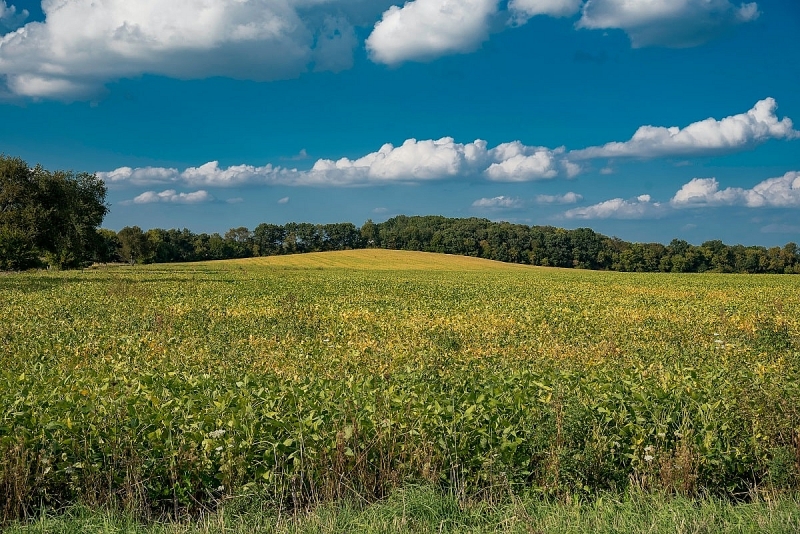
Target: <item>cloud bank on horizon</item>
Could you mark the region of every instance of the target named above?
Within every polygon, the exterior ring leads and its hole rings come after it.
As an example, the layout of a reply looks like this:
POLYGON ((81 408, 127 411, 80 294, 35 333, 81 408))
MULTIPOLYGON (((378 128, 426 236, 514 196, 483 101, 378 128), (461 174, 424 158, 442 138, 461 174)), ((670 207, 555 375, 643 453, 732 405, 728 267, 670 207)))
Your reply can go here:
POLYGON ((758 101, 749 111, 720 119, 708 118, 683 127, 641 126, 630 140, 570 151, 563 147, 551 148, 526 145, 519 141, 503 143, 490 149, 484 139, 462 144, 449 137, 433 140, 408 139, 398 147, 387 142, 377 151, 353 160, 348 158, 317 160, 311 169, 301 170, 268 164, 264 166, 238 165, 222 168, 216 160, 183 170, 160 167, 121 168, 96 174, 109 185, 123 185, 182 184, 188 186, 223 187, 253 184, 299 186, 358 186, 394 183, 411 183, 458 178, 481 179, 496 182, 522 182, 575 177, 584 171, 583 164, 592 159, 682 157, 705 156, 748 149, 771 140, 792 140, 800 138, 789 117, 777 118, 777 101, 770 97, 758 101))
POLYGON ((490 149, 484 140, 464 144, 455 142, 453 138, 446 137, 436 140, 423 140, 409 139, 399 146, 386 143, 377 151, 353 160, 346 158, 317 160, 310 170, 301 170, 268 164, 263 166, 239 165, 221 168, 218 161, 212 161, 198 167, 191 167, 181 171, 174 168, 152 167, 131 168, 123 167, 107 172, 97 172, 98 176, 110 185, 142 185, 180 183, 191 186, 225 187, 250 184, 304 186, 343 186, 380 185, 390 183, 414 183, 451 178, 481 176, 491 181, 506 182, 542 180, 556 178, 562 170, 568 175, 574 171, 574 166, 562 159, 565 150, 526 146, 518 141, 502 144, 490 149))
MULTIPOLYGON (((377 151, 356 159, 318 159, 309 171, 268 165, 263 166, 239 165, 221 168, 217 161, 183 170, 162 167, 122 168, 96 174, 110 186, 132 186, 178 184, 190 187, 226 187, 248 185, 314 186, 332 187, 381 185, 391 183, 407 184, 449 179, 475 179, 506 183, 575 177, 583 171, 581 164, 594 159, 704 156, 747 149, 772 139, 791 140, 800 138, 790 118, 776 116, 777 104, 772 97, 758 101, 749 111, 719 119, 709 118, 683 127, 641 126, 630 140, 570 151, 525 145, 517 140, 491 148, 482 140, 462 144, 449 137, 433 140, 408 139, 399 147, 386 143, 377 151)), ((561 218, 579 220, 660 218, 680 210, 701 207, 740 206, 751 208, 772 207, 777 208, 800 207, 800 171, 791 171, 782 176, 765 180, 748 189, 735 187, 721 188, 716 178, 694 178, 682 186, 668 202, 657 202, 647 193, 631 199, 615 198, 588 206, 576 207, 562 213, 561 218)), ((496 212, 522 209, 533 203, 557 205, 576 204, 584 198, 574 191, 559 195, 538 195, 531 201, 504 195, 476 199, 470 207, 479 211, 496 212)), ((168 189, 161 192, 147 191, 124 203, 129 204, 161 203, 186 204, 216 201, 204 188, 187 194, 168 189)))
POLYGON ((2 0, 0 7, 0 26, 11 30, 0 38, 0 70, 9 96, 70 101, 96 98, 108 82, 150 74, 182 79, 200 79, 216 76, 259 81, 293 78, 307 71, 340 71, 352 68, 354 54, 360 45, 356 29, 373 27, 363 44, 371 61, 393 66, 408 61, 429 61, 445 55, 472 52, 496 32, 522 25, 534 16, 579 17, 574 24, 577 30, 624 30, 633 46, 695 47, 734 27, 757 19, 761 11, 755 2, 735 4, 728 0, 511 0, 507 5, 499 0, 412 0, 401 5, 391 0, 174 0, 165 3, 159 0, 70 0, 42 0, 43 21, 24 22, 29 14, 2 0))

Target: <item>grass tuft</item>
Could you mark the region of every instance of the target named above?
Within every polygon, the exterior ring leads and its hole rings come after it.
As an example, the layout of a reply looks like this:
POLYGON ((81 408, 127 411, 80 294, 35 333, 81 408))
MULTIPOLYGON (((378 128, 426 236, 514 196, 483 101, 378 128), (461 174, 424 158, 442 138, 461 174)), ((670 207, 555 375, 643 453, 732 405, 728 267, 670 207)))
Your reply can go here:
POLYGON ((6 530, 7 534, 246 534, 260 533, 293 534, 374 533, 428 533, 613 534, 763 534, 794 534, 800 530, 800 501, 797 496, 786 495, 767 500, 761 499, 745 504, 710 498, 696 500, 659 494, 604 495, 592 500, 575 499, 559 500, 526 499, 493 505, 483 502, 462 502, 431 487, 413 486, 395 492, 385 500, 369 505, 358 505, 351 502, 327 503, 302 512, 282 514, 256 500, 249 501, 247 506, 224 507, 214 513, 195 519, 137 522, 132 515, 76 506, 59 515, 46 515, 25 524, 13 524, 6 530))

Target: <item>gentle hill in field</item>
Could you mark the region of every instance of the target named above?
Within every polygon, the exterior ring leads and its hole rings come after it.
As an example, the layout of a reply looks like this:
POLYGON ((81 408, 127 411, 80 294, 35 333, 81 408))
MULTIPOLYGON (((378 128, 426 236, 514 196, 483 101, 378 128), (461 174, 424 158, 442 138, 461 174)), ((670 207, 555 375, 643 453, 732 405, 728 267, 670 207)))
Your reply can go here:
POLYGON ((273 256, 213 262, 213 265, 223 265, 252 266, 291 269, 341 269, 364 270, 409 270, 442 271, 517 270, 535 268, 530 266, 506 263, 478 258, 436 253, 379 249, 354 250, 310 253, 279 256, 273 256))

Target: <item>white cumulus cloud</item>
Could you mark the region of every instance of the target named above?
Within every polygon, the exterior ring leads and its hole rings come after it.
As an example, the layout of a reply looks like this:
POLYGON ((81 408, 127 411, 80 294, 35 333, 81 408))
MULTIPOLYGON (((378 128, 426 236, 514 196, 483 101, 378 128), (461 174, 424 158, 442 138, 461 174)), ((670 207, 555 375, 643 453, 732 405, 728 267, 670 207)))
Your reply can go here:
POLYGON ((330 182, 342 184, 371 182, 375 183, 399 181, 424 181, 456 176, 467 172, 487 157, 486 142, 481 140, 466 144, 456 143, 453 138, 447 137, 437 140, 424 140, 408 139, 401 145, 396 147, 389 143, 385 144, 377 151, 354 160, 343 158, 335 161, 327 159, 318 160, 307 174, 307 179, 312 182, 330 182))
POLYGON ((573 204, 582 200, 584 196, 573 192, 569 192, 562 195, 538 195, 535 200, 540 204, 573 204))
POLYGON ((366 47, 372 60, 380 63, 395 64, 410 60, 427 60, 447 54, 473 51, 488 38, 491 19, 498 11, 498 0, 414 0, 406 3, 401 7, 393 6, 386 11, 366 41, 366 47))
POLYGON ((248 165, 237 165, 221 168, 218 161, 212 161, 197 167, 191 167, 184 170, 180 175, 181 181, 187 184, 196 186, 225 187, 267 181, 271 181, 284 172, 288 172, 281 168, 270 165, 259 167, 248 165))
POLYGON ((97 176, 110 185, 117 184, 146 185, 170 183, 179 179, 180 174, 178 170, 174 168, 154 167, 145 167, 133 168, 125 166, 108 172, 97 172, 97 176))
POLYGON ((780 177, 772 178, 762 181, 750 189, 732 187, 720 189, 719 184, 715 178, 695 178, 683 185, 670 201, 670 205, 677 208, 711 206, 740 205, 754 208, 761 207, 800 207, 800 172, 793 171, 787 173, 780 177))
MULTIPOLYGON (((559 174, 558 169, 559 156, 564 152, 563 147, 553 150, 543 147, 537 147, 527 146, 518 141, 504 143, 491 150, 490 154, 495 162, 488 167, 485 172, 489 179, 495 181, 517 182, 553 178, 559 174)), ((572 169, 568 167, 568 173, 572 169)))
POLYGON ((592 29, 620 29, 627 33, 634 48, 650 46, 689 47, 705 43, 737 25, 755 20, 760 14, 757 2, 736 3, 729 0, 509 0, 507 4, 498 0, 410 0, 401 5, 394 5, 385 11, 366 41, 366 47, 372 61, 392 65, 411 60, 426 61, 448 54, 469 52, 478 48, 489 37, 495 21, 507 20, 507 26, 523 25, 534 16, 568 17, 581 13, 575 28, 592 29))
POLYGON ((212 201, 213 197, 205 190, 200 190, 188 193, 178 193, 174 190, 170 189, 161 192, 149 191, 142 193, 126 203, 140 204, 163 203, 194 204, 212 201))
POLYGON ((792 121, 787 117, 779 120, 776 115, 777 103, 772 97, 757 102, 748 112, 726 117, 720 120, 710 118, 690 124, 684 128, 674 127, 641 126, 629 141, 608 143, 602 146, 587 148, 570 152, 569 159, 576 160, 596 158, 635 157, 645 158, 702 155, 727 152, 756 145, 771 139, 794 139, 800 137, 800 132, 794 130, 792 121))
MULTIPOLYGON (((347 19, 337 15, 343 6, 356 0, 149 0, 42 0, 43 21, 30 23, 0 38, 0 75, 4 75, 10 91, 20 96, 69 100, 87 98, 97 94, 107 81, 149 73, 184 79, 194 79, 216 76, 263 81, 293 77, 309 69, 338 71, 351 66, 353 49, 357 44, 353 27, 347 19)), ((3 3, 2 13, 14 12, 3 3)), ((377 7, 386 7, 382 0, 377 7)))
POLYGON ((592 29, 622 29, 629 37, 633 47, 659 46, 674 47, 690 47, 705 43, 728 28, 754 20, 760 15, 756 2, 735 4, 727 0, 587 0, 576 27, 592 29))
POLYGON ((679 191, 675 194, 671 201, 671 205, 676 207, 699 206, 734 204, 739 202, 743 196, 744 190, 737 188, 729 188, 720 192, 718 181, 714 178, 695 178, 683 185, 679 191))
POLYGON ((477 200, 472 203, 472 207, 487 209, 517 209, 523 207, 524 203, 521 199, 515 197, 501 196, 490 198, 482 198, 477 200))
POLYGON ((640 195, 634 199, 626 200, 621 198, 617 198, 606 201, 590 206, 570 209, 564 213, 564 217, 571 219, 639 219, 656 217, 664 211, 663 205, 657 202, 652 202, 650 195, 640 195))

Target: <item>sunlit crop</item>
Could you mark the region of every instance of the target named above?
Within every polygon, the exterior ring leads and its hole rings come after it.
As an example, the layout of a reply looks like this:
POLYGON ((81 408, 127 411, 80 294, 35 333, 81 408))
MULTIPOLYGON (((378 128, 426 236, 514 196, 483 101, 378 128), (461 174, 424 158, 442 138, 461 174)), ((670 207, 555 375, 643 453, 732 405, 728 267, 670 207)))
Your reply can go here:
POLYGON ((785 276, 624 274, 524 267, 442 255, 367 250, 210 263, 0 276, 0 507, 8 518, 43 504, 113 501, 174 508, 199 507, 230 495, 255 491, 284 504, 357 495, 371 500, 406 482, 431 481, 459 494, 495 496, 510 493, 592 492, 634 486, 675 492, 736 494, 759 486, 797 489, 800 443, 800 278, 785 276))

